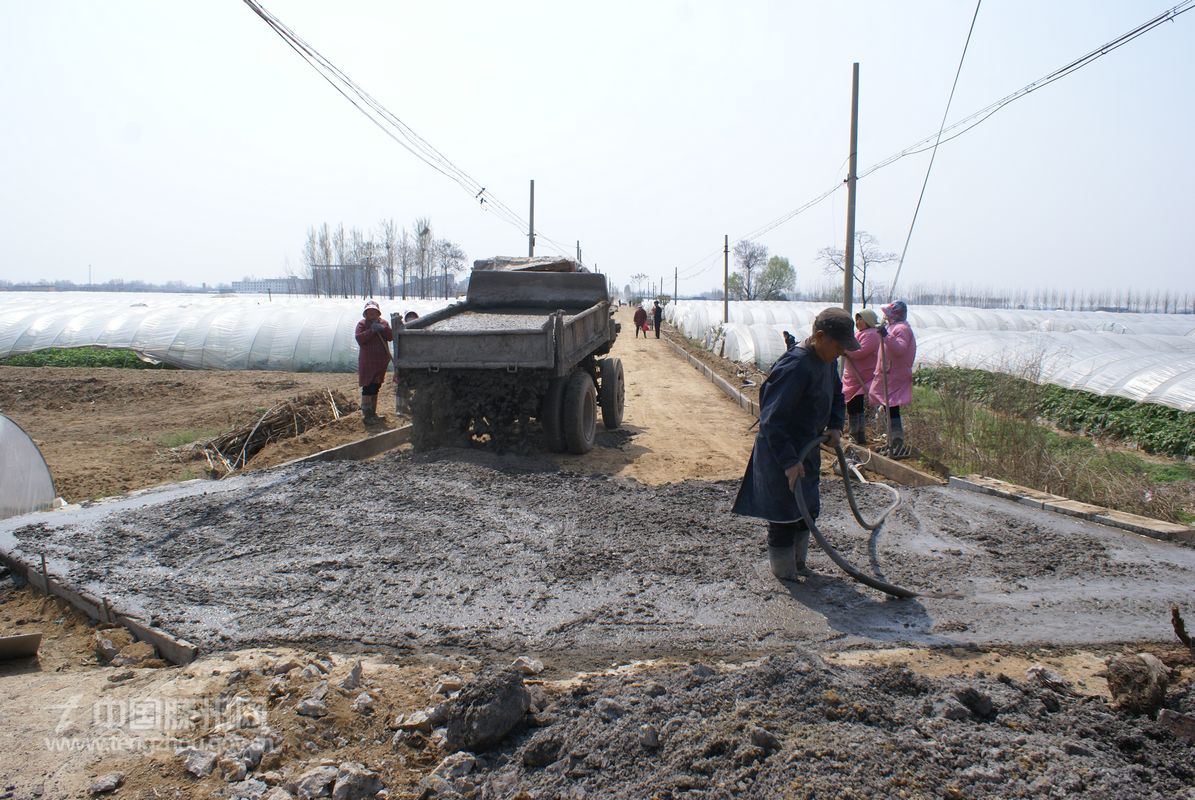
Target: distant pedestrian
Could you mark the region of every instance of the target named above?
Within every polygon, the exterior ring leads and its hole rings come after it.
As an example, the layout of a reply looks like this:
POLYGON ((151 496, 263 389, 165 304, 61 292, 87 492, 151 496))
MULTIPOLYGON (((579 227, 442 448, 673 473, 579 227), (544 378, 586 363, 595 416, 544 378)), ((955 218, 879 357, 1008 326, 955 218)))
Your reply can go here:
POLYGON ((850 438, 858 445, 866 447, 866 400, 874 377, 879 345, 879 317, 873 309, 865 308, 855 315, 856 338, 860 345, 859 350, 845 353, 845 367, 843 375, 843 391, 848 417, 850 438))
POLYGON ((886 407, 891 431, 891 438, 881 450, 893 458, 907 458, 910 454, 905 438, 901 410, 912 401, 912 370, 916 355, 916 339, 907 320, 907 304, 898 300, 882 308, 886 322, 876 330, 881 339, 875 373, 868 396, 874 405, 886 407))
POLYGON ((827 308, 816 317, 811 336, 781 356, 760 389, 760 419, 753 450, 732 509, 735 514, 761 518, 768 522, 768 549, 771 572, 780 580, 794 580, 804 572, 810 532, 797 504, 795 492, 800 491, 812 519, 820 513, 819 473, 820 469, 820 448, 814 447, 802 462, 798 457, 802 450, 823 433, 837 446, 841 436, 844 419, 844 404, 836 360, 846 352, 859 350, 859 344, 853 335, 850 314, 839 308, 827 308))
POLYGON ((641 305, 636 308, 633 316, 633 320, 636 331, 636 340, 641 332, 646 340, 647 324, 647 312, 641 305))
POLYGON ((660 329, 662 318, 663 310, 658 300, 655 300, 652 313, 655 334, 655 338, 660 339, 660 329))
POLYGON ((378 303, 370 299, 365 305, 362 319, 356 325, 355 338, 359 346, 358 377, 361 390, 361 406, 364 424, 368 426, 385 421, 376 414, 378 393, 384 381, 391 358, 388 342, 393 341, 393 333, 389 324, 383 319, 378 303))

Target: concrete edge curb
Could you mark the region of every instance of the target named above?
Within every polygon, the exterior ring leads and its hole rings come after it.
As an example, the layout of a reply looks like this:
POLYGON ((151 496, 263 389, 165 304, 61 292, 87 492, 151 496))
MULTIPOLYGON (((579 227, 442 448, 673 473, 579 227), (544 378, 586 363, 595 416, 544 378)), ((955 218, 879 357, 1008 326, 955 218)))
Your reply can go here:
POLYGON ((288 461, 269 468, 275 469, 309 463, 342 460, 363 460, 378 455, 402 444, 408 443, 411 439, 412 426, 409 424, 352 442, 288 461))
POLYGON ((1046 511, 1068 515, 1164 541, 1177 541, 1195 545, 1195 529, 1178 524, 1167 522, 1068 499, 1064 497, 1034 490, 999 480, 976 475, 961 477, 953 476, 949 478, 948 486, 1007 499, 1046 511))
POLYGON ((47 571, 43 573, 41 568, 28 563, 12 554, 0 550, 0 560, 12 573, 22 575, 29 584, 47 595, 56 596, 64 600, 95 622, 121 625, 130 631, 136 639, 150 644, 170 663, 180 665, 188 664, 197 657, 199 651, 195 645, 152 626, 137 618, 114 609, 105 598, 97 598, 84 591, 71 589, 47 571))
POLYGON ((704 375, 741 408, 758 418, 760 411, 758 404, 744 395, 711 368, 689 353, 680 345, 668 339, 668 343, 678 354, 684 358, 695 368, 704 375))
MULTIPOLYGON (((907 486, 919 487, 926 486, 941 486, 945 483, 942 479, 873 452, 864 450, 869 459, 866 468, 887 478, 907 486)), ((757 403, 744 395, 710 367, 688 352, 682 346, 669 339, 668 344, 740 407, 755 416, 759 417, 759 407, 757 403)), ((859 449, 850 444, 847 449, 852 451, 859 449)))

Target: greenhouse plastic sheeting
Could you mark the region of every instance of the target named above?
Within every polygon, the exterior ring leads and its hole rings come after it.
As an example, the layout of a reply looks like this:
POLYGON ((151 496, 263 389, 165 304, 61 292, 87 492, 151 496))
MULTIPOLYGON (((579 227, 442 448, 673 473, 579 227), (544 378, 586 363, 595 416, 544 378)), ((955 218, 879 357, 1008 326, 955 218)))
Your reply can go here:
POLYGON ((11 517, 50 507, 56 496, 51 474, 38 447, 20 426, 0 413, 0 519, 11 517))
MULTIPOLYGON (((1096 312, 1057 312, 931 307, 911 311, 909 316, 918 340, 918 364, 956 366, 1013 374, 1059 386, 1195 411, 1195 318, 1190 315, 1115 314, 1096 312)), ((754 363, 766 371, 784 351, 783 330, 803 339, 810 332, 816 314, 831 304, 799 302, 731 302, 729 324, 721 325, 722 303, 715 301, 682 301, 668 306, 668 319, 687 336, 704 342, 709 349, 731 360, 754 363)))
MULTIPOLYGON (((103 293, 17 293, 0 293, 0 358, 46 349, 91 346, 130 349, 172 365, 189 368, 343 372, 356 371, 358 348, 353 335, 364 305, 363 300, 251 295, 194 295, 103 293)), ((378 300, 385 315, 415 310, 421 316, 448 305, 446 300, 378 300)))

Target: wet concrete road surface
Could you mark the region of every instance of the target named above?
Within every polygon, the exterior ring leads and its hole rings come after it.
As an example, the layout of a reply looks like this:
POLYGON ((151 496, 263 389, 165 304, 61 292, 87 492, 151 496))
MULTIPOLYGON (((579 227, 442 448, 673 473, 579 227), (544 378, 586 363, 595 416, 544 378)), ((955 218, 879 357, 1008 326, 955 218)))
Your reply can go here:
MULTIPOLYGON (((275 643, 347 649, 390 647, 399 652, 550 653, 557 667, 583 667, 615 660, 709 653, 728 658, 861 643, 1086 643, 1170 639, 1169 605, 1195 601, 1195 549, 1163 543, 994 498, 942 488, 901 490, 906 504, 891 517, 877 548, 877 563, 887 580, 925 594, 914 600, 894 600, 850 581, 814 546, 809 565, 817 572, 801 585, 783 586, 767 572, 762 522, 729 514, 737 482, 691 482, 651 488, 627 479, 562 473, 546 459, 439 450, 426 455, 389 455, 366 463, 338 462, 278 470, 214 484, 196 483, 113 502, 0 522, 0 546, 34 562, 45 552, 52 571, 206 650, 275 643)), ((868 570, 867 535, 852 522, 839 481, 824 481, 822 528, 850 561, 868 570)), ((887 502, 887 493, 864 487, 859 494, 870 516, 887 502)))

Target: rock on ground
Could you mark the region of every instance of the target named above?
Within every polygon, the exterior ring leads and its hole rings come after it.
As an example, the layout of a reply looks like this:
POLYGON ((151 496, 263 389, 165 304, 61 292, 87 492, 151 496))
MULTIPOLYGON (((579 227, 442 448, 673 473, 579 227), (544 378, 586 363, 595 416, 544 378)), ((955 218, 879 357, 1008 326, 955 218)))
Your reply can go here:
POLYGON ((480 751, 495 746, 517 725, 522 722, 530 706, 530 696, 519 673, 513 670, 482 672, 473 683, 463 689, 459 695, 447 704, 447 732, 446 745, 449 750, 480 751))
POLYGON ((1110 658, 1104 673, 1114 702, 1122 709, 1132 713, 1153 715, 1161 706, 1169 683, 1169 670, 1157 657, 1147 653, 1110 658))

